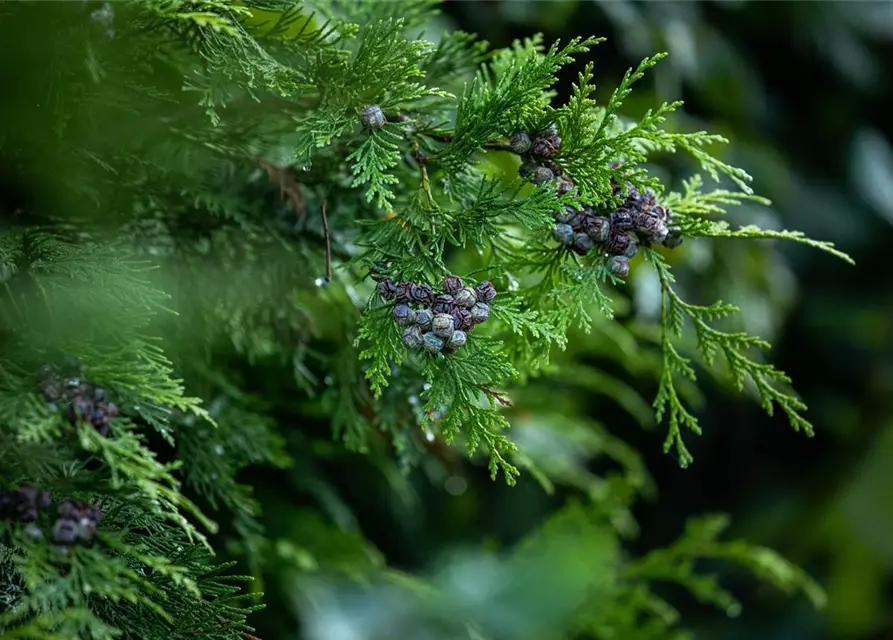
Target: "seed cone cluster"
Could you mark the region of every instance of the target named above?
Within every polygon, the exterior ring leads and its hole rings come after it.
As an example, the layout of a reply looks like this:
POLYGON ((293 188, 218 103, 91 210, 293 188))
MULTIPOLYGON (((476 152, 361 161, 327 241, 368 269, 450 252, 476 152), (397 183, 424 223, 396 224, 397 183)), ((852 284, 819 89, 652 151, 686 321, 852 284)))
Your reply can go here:
MULTIPOLYGON (((594 249, 612 256, 608 262, 608 267, 612 273, 625 278, 629 272, 629 260, 637 253, 639 243, 648 246, 659 244, 672 248, 681 244, 682 238, 671 226, 672 213, 657 202, 655 193, 650 188, 642 192, 629 182, 625 190, 612 179, 613 197, 622 199, 622 203, 612 211, 598 211, 588 204, 579 209, 567 206, 552 213, 556 223, 553 229, 553 238, 579 255, 586 255, 594 249)), ((575 184, 552 158, 561 149, 561 140, 556 126, 552 124, 544 131, 533 137, 522 131, 512 135, 508 146, 525 159, 519 171, 520 175, 538 184, 553 182, 559 195, 564 195, 575 190, 575 184)))
POLYGON ((28 482, 11 491, 0 493, 0 518, 7 520, 15 520, 26 523, 31 523, 36 521, 40 511, 50 505, 52 496, 47 492, 38 490, 35 486, 28 482))
POLYGON ((109 401, 107 392, 100 386, 82 381, 79 367, 69 364, 66 371, 54 365, 46 365, 38 371, 39 387, 47 401, 56 409, 62 403, 67 419, 74 426, 79 420, 91 423, 102 436, 108 435, 110 421, 118 414, 117 406, 109 401))
POLYGON ((562 181, 562 169, 551 159, 561 148, 562 142, 555 124, 551 124, 547 129, 532 137, 526 132, 518 132, 512 135, 509 144, 512 151, 522 156, 525 160, 519 170, 521 176, 532 181, 537 184, 543 184, 557 178, 562 181))
POLYGON ((410 349, 450 355, 459 350, 466 342, 468 333, 477 325, 486 322, 491 314, 489 304, 496 295, 496 290, 489 281, 482 282, 476 287, 469 287, 457 276, 449 276, 444 279, 442 292, 435 292, 430 285, 407 282, 395 283, 389 278, 380 279, 377 288, 379 295, 386 300, 394 300, 393 317, 398 325, 405 327, 402 337, 404 345, 410 349))
POLYGON ((86 542, 91 540, 94 536, 102 519, 102 514, 98 507, 85 503, 66 499, 59 505, 59 516, 53 525, 53 542, 59 545, 69 545, 79 541, 86 542))
MULTIPOLYGON (((96 505, 64 499, 58 507, 58 516, 52 526, 52 539, 53 543, 64 548, 79 541, 88 542, 94 537, 102 518, 102 513, 96 505)), ((26 483, 11 491, 0 493, 0 518, 28 524, 27 532, 34 539, 40 539, 44 537, 42 530, 34 524, 38 519, 40 512, 51 505, 51 497, 49 493, 38 489, 30 483, 26 483)))
POLYGON ((681 238, 670 231, 671 212, 657 202, 654 192, 649 188, 643 193, 630 183, 626 183, 626 195, 618 184, 613 182, 613 196, 623 198, 622 203, 612 211, 601 214, 588 205, 579 210, 568 206, 552 213, 556 223, 553 229, 553 238, 580 255, 586 255, 594 249, 612 255, 607 267, 618 277, 627 277, 629 270, 629 259, 636 255, 639 244, 647 246, 659 244, 673 248, 681 243, 681 238))

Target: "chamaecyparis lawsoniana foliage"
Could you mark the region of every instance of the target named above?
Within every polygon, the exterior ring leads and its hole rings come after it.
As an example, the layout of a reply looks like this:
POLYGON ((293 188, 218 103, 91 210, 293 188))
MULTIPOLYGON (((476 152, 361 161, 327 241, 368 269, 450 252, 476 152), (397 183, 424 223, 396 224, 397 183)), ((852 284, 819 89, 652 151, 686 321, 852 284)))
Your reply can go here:
MULTIPOLYGON (((706 367, 721 359, 733 384, 754 393, 768 413, 780 407, 795 429, 812 430, 786 376, 758 357, 763 342, 719 323, 738 309, 726 303, 694 304, 676 295, 669 251, 643 241, 631 268, 657 270, 662 308, 656 349, 613 318, 626 286, 603 251, 580 258, 553 240, 554 212, 587 207, 608 212, 622 201, 614 184, 649 190, 672 213, 673 233, 711 243, 787 238, 847 259, 830 245, 793 232, 729 227, 721 218, 724 207, 755 200, 747 173, 718 159, 722 137, 663 128, 678 104, 662 104, 633 121, 620 115, 624 101, 660 54, 630 71, 603 105, 593 98, 593 65, 581 73, 566 104, 555 104, 556 75, 563 66, 592 55, 597 38, 548 45, 536 37, 496 52, 466 33, 447 33, 431 42, 417 35, 437 9, 431 2, 163 1, 147 3, 9 3, 0 16, 0 40, 18 55, 5 57, 0 167, 5 184, 0 249, 0 462, 0 638, 252 638, 251 613, 264 598, 239 584, 264 575, 266 562, 291 566, 295 583, 314 593, 311 576, 333 571, 401 602, 401 620, 419 637, 688 638, 673 606, 650 589, 656 581, 672 581, 733 615, 740 605, 712 576, 695 570, 697 558, 731 560, 790 594, 799 589, 820 604, 822 592, 806 575, 767 549, 719 540, 725 519, 703 516, 668 548, 629 560, 620 545, 637 530, 629 507, 653 489, 636 452, 591 421, 556 412, 542 383, 562 377, 616 399, 639 422, 667 422, 666 448, 688 465, 683 429, 700 430, 688 399, 696 397, 694 357, 706 367), (461 599, 454 578, 407 576, 391 569, 350 526, 349 507, 338 501, 322 467, 335 451, 364 456, 380 469, 420 465, 454 441, 486 455, 492 477, 531 473, 549 493, 559 484, 582 496, 504 558, 473 558, 511 588, 492 607, 507 607, 512 617, 461 599), (444 292, 444 277, 458 272, 478 327, 451 351, 407 349, 389 299, 375 290, 410 282, 444 292), (292 474, 317 506, 294 511, 306 541, 278 540, 261 525, 262 506, 241 472, 258 465, 292 474), (652 376, 659 386, 652 412, 628 383, 562 357, 577 328, 607 335, 619 365, 652 376), (574 181, 570 191, 522 179, 509 139, 517 131, 542 132, 554 123, 562 142, 551 167, 574 181), (647 174, 646 163, 654 153, 686 153, 716 187, 695 175, 675 193, 647 174), (560 597, 545 601, 535 622, 523 617, 542 572, 568 577, 560 597), (593 458, 613 460, 615 471, 596 477, 585 466, 593 458), (251 576, 236 576, 214 553, 242 560, 251 576), (331 426, 325 437, 303 429, 318 420, 331 426), (585 571, 571 571, 584 551, 593 561, 585 571)), ((309 634, 330 638, 318 616, 307 613, 309 634)))

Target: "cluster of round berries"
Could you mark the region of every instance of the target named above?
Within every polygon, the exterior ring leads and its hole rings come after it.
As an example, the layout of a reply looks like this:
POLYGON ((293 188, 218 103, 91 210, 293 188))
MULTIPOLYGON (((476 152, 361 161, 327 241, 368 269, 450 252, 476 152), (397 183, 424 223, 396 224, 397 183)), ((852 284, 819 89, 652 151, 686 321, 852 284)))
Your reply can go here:
POLYGON ((59 545, 68 545, 80 541, 86 542, 92 539, 95 534, 102 519, 102 514, 98 507, 85 503, 64 499, 59 507, 59 516, 53 525, 53 542, 59 545))
MULTIPOLYGON (((586 255, 597 246, 611 257, 607 266, 613 274, 625 278, 629 272, 629 259, 635 255, 639 243, 658 244, 673 248, 681 244, 682 239, 670 225, 671 212, 656 201, 656 196, 650 188, 643 192, 627 182, 627 193, 621 205, 612 211, 599 215, 590 205, 579 209, 567 206, 552 213, 556 222, 552 237, 580 255, 586 255)), ((519 170, 520 175, 539 185, 553 181, 558 195, 566 195, 575 189, 574 183, 551 158, 561 149, 561 141, 556 125, 552 124, 532 139, 528 133, 521 131, 512 135, 509 143, 510 149, 526 159, 519 170)), ((613 196, 619 198, 622 194, 621 186, 612 180, 613 196)))
MULTIPOLYGON (((55 544, 64 547, 80 540, 86 542, 93 538, 102 519, 102 512, 95 506, 66 499, 59 505, 58 516, 54 523, 52 531, 52 539, 55 544)), ((38 518, 39 512, 52 504, 49 492, 38 490, 33 484, 25 483, 14 490, 0 494, 0 518, 10 520, 14 519, 29 525, 27 532, 34 539, 43 539, 43 533, 34 523, 38 518)))
POLYGON ((29 483, 24 483, 14 490, 0 493, 0 518, 7 520, 15 519, 21 522, 30 523, 36 521, 40 510, 49 506, 52 498, 48 492, 38 490, 35 486, 29 483))
POLYGON ((394 283, 389 277, 379 281, 377 291, 384 299, 397 301, 393 311, 394 321, 405 328, 402 339, 405 346, 414 350, 422 349, 431 353, 453 354, 466 343, 468 333, 477 325, 487 321, 490 315, 489 304, 496 295, 496 290, 489 281, 482 282, 475 288, 465 286, 461 278, 449 275, 443 280, 444 293, 435 293, 430 285, 406 282, 394 283))
POLYGON ((526 132, 517 132, 511 136, 509 144, 512 151, 522 156, 525 160, 519 170, 519 174, 524 178, 532 180, 535 184, 543 184, 559 177, 559 190, 563 181, 561 177, 563 173, 560 167, 551 158, 560 150, 562 142, 555 124, 553 123, 544 131, 532 137, 526 132))
POLYGON ((64 403, 67 419, 74 426, 78 420, 90 422, 104 437, 108 434, 110 420, 117 415, 118 409, 114 403, 109 402, 106 390, 96 385, 82 382, 78 374, 74 373, 64 374, 60 368, 53 365, 46 365, 38 371, 39 385, 44 396, 54 409, 58 409, 60 401, 64 403))
MULTIPOLYGON (((620 277, 626 277, 629 272, 629 259, 636 255, 639 244, 660 244, 672 248, 678 246, 682 239, 678 234, 671 233, 669 224, 672 213, 657 202, 653 190, 648 189, 643 193, 627 182, 627 194, 621 205, 606 215, 598 215, 592 207, 586 206, 579 210, 569 206, 552 213, 557 225, 553 229, 553 238, 580 255, 586 255, 597 246, 606 253, 612 256, 608 263, 608 267, 612 273, 620 277)), ((622 188, 613 180, 613 196, 618 197, 622 195, 622 188)))

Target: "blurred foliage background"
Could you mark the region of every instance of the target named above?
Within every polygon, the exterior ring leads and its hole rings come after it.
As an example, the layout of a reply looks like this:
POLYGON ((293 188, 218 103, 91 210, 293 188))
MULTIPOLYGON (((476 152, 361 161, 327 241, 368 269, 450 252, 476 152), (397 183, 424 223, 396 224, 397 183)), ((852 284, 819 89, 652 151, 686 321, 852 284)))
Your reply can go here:
MULTIPOLYGON (((562 361, 568 367, 558 385, 531 388, 523 404, 538 409, 515 416, 513 436, 526 451, 539 452, 536 423, 559 396, 565 414, 587 416, 641 452, 656 489, 653 498, 634 508, 639 530, 629 549, 639 553, 675 540, 687 517, 711 511, 730 512, 735 535, 776 549, 805 568, 828 589, 829 607, 816 612, 805 601, 781 599, 772 589, 743 589, 743 613, 733 621, 686 597, 675 599, 687 624, 706 638, 825 639, 879 640, 893 637, 893 286, 888 258, 893 232, 893 2, 482 2, 446 3, 439 28, 473 31, 500 48, 541 30, 547 42, 591 33, 609 38, 592 53, 600 98, 606 97, 629 67, 658 50, 670 53, 624 107, 634 116, 663 100, 685 99, 682 127, 720 132, 733 141, 726 159, 754 174, 756 191, 774 201, 773 208, 739 208, 731 213, 734 221, 805 230, 811 236, 834 241, 857 260, 855 269, 817 252, 756 243, 688 243, 678 254, 680 278, 743 307, 747 327, 775 343, 774 361, 790 375, 809 406, 818 434, 809 440, 720 386, 707 387, 701 411, 704 436, 688 439, 696 463, 684 470, 660 451, 661 431, 649 429, 648 412, 625 379, 646 399, 654 394, 647 377, 635 380, 648 358, 599 324, 590 335, 578 334, 562 361), (614 371, 616 349, 626 350, 627 371, 614 371)), ((503 549, 517 542, 564 502, 567 492, 546 493, 529 472, 511 489, 449 451, 441 451, 405 476, 385 459, 369 465, 333 449, 330 469, 311 468, 327 455, 319 439, 315 459, 299 460, 285 477, 255 476, 280 561, 265 571, 269 608, 256 619, 261 637, 295 637, 295 611, 340 611, 336 617, 308 616, 305 631, 315 638, 370 638, 375 628, 401 629, 399 637, 428 637, 399 613, 409 611, 406 597, 382 588, 373 599, 340 595, 338 609, 323 606, 325 590, 311 590, 306 569, 318 561, 303 548, 330 548, 325 565, 353 575, 385 558, 397 570, 435 573, 446 555, 463 548, 503 549), (301 508, 318 503, 346 532, 339 538, 301 508), (360 529, 375 549, 366 545, 353 531, 360 529), (331 484, 315 481, 322 472, 331 484)), ((593 444, 570 438, 570 449, 541 455, 567 470, 568 484, 596 496, 603 467, 586 461, 593 444)), ((460 558, 439 573, 439 585, 460 585, 485 580, 478 565, 460 558)), ((630 318, 647 320, 654 312, 653 284, 644 273, 634 282, 630 318)), ((654 168, 677 189, 686 169, 668 161, 654 168)), ((549 584, 559 584, 571 566, 557 562, 549 584)), ((565 93, 583 64, 567 70, 559 88, 565 93)), ((454 601, 472 604, 478 595, 457 588, 454 601)), ((276 381, 257 379, 256 388, 268 388, 276 381)))

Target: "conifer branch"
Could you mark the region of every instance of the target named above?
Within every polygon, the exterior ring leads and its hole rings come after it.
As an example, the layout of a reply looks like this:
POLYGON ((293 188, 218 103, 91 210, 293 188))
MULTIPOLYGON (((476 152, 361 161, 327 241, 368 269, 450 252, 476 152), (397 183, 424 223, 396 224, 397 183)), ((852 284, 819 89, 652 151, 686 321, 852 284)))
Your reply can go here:
POLYGON ((676 214, 675 223, 685 235, 697 237, 710 237, 787 240, 807 245, 830 254, 850 264, 855 264, 851 257, 835 248, 834 244, 830 242, 813 240, 801 232, 784 230, 779 231, 762 229, 754 225, 743 226, 738 229, 731 229, 726 221, 710 219, 710 215, 721 215, 725 213, 725 207, 751 202, 765 206, 772 204, 766 199, 749 193, 733 192, 722 189, 707 192, 703 192, 703 179, 698 174, 685 181, 683 193, 670 193, 664 200, 665 205, 676 214))
POLYGON ((808 437, 813 435, 812 425, 801 414, 807 406, 791 392, 785 389, 791 382, 789 377, 769 364, 759 363, 743 353, 752 348, 769 349, 768 343, 753 336, 738 332, 730 333, 715 329, 709 323, 726 317, 738 311, 737 307, 719 302, 704 307, 684 302, 672 288, 673 279, 668 265, 658 253, 648 250, 648 258, 657 271, 661 281, 662 301, 661 345, 664 359, 658 393, 654 404, 658 423, 668 411, 670 430, 664 445, 665 452, 675 446, 681 466, 688 466, 693 460, 682 440, 680 426, 685 426, 700 435, 698 420, 684 408, 673 384, 673 372, 678 373, 694 381, 696 377, 689 359, 681 356, 672 342, 672 337, 681 338, 686 319, 694 325, 698 350, 706 365, 711 366, 717 353, 722 353, 726 362, 729 377, 738 391, 743 391, 748 380, 755 388, 762 407, 769 416, 773 415, 775 406, 781 407, 795 431, 803 430, 808 437))
POLYGON ((711 514, 690 520, 687 524, 683 535, 669 547, 651 552, 642 558, 631 563, 625 570, 626 577, 635 582, 642 580, 674 582, 687 589, 700 601, 715 606, 734 618, 741 610, 741 604, 732 594, 720 587, 717 575, 703 575, 695 572, 695 559, 720 559, 738 564, 749 571, 756 577, 773 585, 784 593, 791 595, 799 591, 806 595, 816 607, 822 607, 825 601, 825 596, 818 584, 804 572, 768 549, 752 546, 742 541, 723 542, 717 539, 729 525, 727 516, 711 514))

